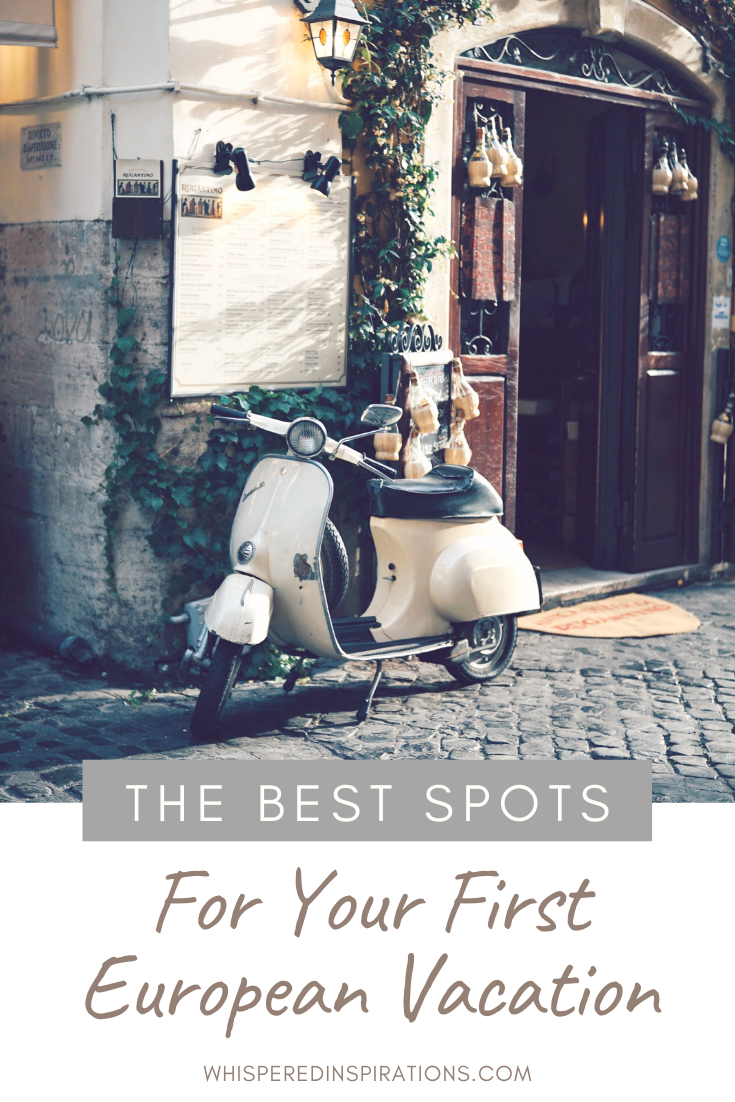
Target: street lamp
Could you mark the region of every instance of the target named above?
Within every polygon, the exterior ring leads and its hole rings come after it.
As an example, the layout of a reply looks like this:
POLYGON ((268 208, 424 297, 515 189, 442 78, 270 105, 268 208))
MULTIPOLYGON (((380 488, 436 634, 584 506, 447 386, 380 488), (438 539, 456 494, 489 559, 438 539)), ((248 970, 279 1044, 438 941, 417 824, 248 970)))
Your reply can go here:
POLYGON ((369 21, 360 16, 352 0, 318 0, 318 4, 305 0, 296 0, 297 5, 303 10, 308 12, 301 21, 307 25, 316 57, 320 64, 331 72, 332 83, 334 85, 337 71, 352 64, 363 26, 368 25, 369 21))

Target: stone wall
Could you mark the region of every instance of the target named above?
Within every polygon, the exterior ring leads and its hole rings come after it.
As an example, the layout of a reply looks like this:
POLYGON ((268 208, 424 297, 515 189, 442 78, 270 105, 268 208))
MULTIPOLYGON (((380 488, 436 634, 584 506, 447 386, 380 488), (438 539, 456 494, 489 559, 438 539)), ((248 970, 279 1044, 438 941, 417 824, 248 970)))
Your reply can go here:
MULTIPOLYGON (((117 319, 104 294, 113 272, 114 254, 108 221, 77 221, 0 226, 0 526, 3 566, 0 575, 0 608, 88 637, 99 653, 138 663, 150 662, 162 645, 156 637, 166 567, 154 558, 145 539, 148 524, 133 507, 123 507, 116 546, 117 594, 106 578, 103 482, 115 441, 108 426, 84 427, 80 417, 91 412, 99 398, 97 387, 107 377, 110 345, 117 319)), ((139 242, 126 289, 126 305, 137 300, 142 366, 167 366, 168 319, 168 243, 139 242)), ((127 270, 133 244, 120 242, 121 274, 127 270)))

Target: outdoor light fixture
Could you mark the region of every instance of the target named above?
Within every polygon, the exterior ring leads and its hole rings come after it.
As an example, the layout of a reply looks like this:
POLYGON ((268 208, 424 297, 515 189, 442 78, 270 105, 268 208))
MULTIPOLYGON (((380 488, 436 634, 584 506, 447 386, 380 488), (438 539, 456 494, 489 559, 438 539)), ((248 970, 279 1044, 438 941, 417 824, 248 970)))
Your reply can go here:
POLYGON ((332 183, 341 166, 340 160, 335 156, 330 156, 324 165, 321 161, 321 153, 308 150, 304 157, 304 168, 302 177, 304 181, 310 182, 311 188, 323 196, 328 197, 330 193, 332 183))
POLYGON ((247 152, 241 147, 233 148, 232 144, 220 141, 216 143, 214 171, 215 175, 230 175, 234 164, 236 175, 236 186, 238 190, 245 192, 255 189, 256 184, 250 170, 247 152))
POLYGON ((307 26, 317 60, 325 68, 331 71, 332 84, 334 85, 337 71, 350 65, 353 61, 363 26, 368 25, 369 21, 361 17, 352 0, 319 0, 315 2, 308 0, 295 0, 299 8, 307 13, 302 20, 307 26))

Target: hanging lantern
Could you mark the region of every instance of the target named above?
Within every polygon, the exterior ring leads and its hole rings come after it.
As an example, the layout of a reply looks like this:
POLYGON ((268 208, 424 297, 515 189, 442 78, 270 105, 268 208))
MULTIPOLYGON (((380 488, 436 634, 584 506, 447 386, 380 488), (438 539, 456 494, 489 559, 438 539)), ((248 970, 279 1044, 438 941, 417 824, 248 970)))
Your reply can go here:
MULTIPOLYGON (((363 27, 370 22, 360 16, 352 0, 320 0, 302 20, 307 26, 317 60, 325 68, 330 70, 333 84, 338 70, 350 66, 353 60, 363 27)), ((303 0, 300 6, 304 9, 312 6, 303 0)))

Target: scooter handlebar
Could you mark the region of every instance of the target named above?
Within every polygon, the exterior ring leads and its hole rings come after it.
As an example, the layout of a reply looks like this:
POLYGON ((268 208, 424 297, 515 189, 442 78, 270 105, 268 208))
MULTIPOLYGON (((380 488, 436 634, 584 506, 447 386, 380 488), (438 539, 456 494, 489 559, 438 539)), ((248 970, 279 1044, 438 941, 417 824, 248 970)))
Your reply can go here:
POLYGON ((253 427, 279 435, 285 436, 290 426, 290 422, 286 422, 249 412, 245 412, 229 407, 225 407, 215 403, 211 407, 211 413, 217 418, 229 420, 245 421, 253 427))
POLYGON ((250 416, 249 412, 245 412, 229 407, 225 407, 215 403, 211 407, 211 413, 217 418, 231 419, 238 420, 250 421, 250 416))

